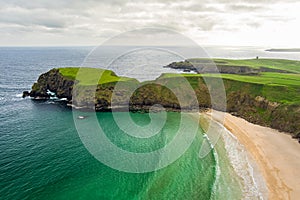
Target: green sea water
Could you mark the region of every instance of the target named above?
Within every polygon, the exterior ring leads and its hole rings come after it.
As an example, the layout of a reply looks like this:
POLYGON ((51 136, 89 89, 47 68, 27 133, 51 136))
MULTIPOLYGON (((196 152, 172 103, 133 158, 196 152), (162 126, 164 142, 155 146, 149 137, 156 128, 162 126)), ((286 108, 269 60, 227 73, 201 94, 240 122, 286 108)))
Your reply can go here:
MULTIPOLYGON (((4 156, 1 162, 1 173, 6 175, 1 177, 1 191, 2 199, 223 199, 220 197, 232 194, 238 195, 242 192, 237 178, 230 178, 232 191, 227 191, 223 194, 219 194, 217 187, 220 183, 224 186, 229 183, 225 176, 218 174, 219 167, 216 155, 213 150, 203 159, 198 158, 198 154, 203 140, 202 129, 199 128, 196 138, 186 152, 176 161, 163 169, 146 173, 127 173, 113 169, 101 163, 90 154, 82 143, 75 127, 71 110, 59 104, 44 103, 34 103, 29 121, 35 126, 27 126, 20 121, 17 127, 7 127, 7 131, 12 128, 16 133, 7 136, 6 144, 13 141, 20 145, 13 144, 9 145, 0 153, 4 156), (221 178, 221 182, 217 183, 221 178)), ((110 140, 121 147, 130 151, 150 151, 160 148, 173 139, 175 133, 178 128, 180 119, 180 113, 169 112, 167 116, 167 121, 159 134, 155 135, 150 141, 132 142, 129 137, 120 130, 115 122, 111 113, 96 113, 98 120, 110 140)), ((150 121, 149 114, 131 113, 132 120, 141 125, 147 125, 150 121)), ((79 113, 87 117, 83 120, 88 122, 90 113, 79 113)), ((235 177, 231 168, 226 171, 235 177)), ((230 167, 230 163, 222 162, 225 166, 230 167)), ((121 116, 125 113, 117 113, 121 116)))
MULTIPOLYGON (((146 173, 127 173, 115 170, 104 165, 92 157, 89 159, 89 163, 85 165, 70 179, 62 179, 45 190, 41 195, 45 197, 45 193, 50 199, 74 199, 80 197, 84 199, 187 199, 210 199, 216 178, 216 162, 213 153, 211 153, 203 159, 198 159, 198 154, 202 140, 201 129, 199 129, 199 133, 189 149, 176 161, 167 167, 157 171, 146 173)), ((120 130, 115 122, 111 113, 97 113, 99 123, 104 131, 114 144, 116 144, 122 148, 131 151, 151 151, 155 149, 160 148, 170 141, 171 141, 179 126, 180 117, 180 113, 168 113, 168 118, 166 123, 161 132, 153 137, 149 141, 131 138, 120 130)), ((134 121, 141 125, 145 125, 149 123, 150 119, 148 114, 132 113, 131 116, 134 121)), ((89 113, 83 113, 87 118, 83 120, 89 121, 89 113)), ((116 113, 121 116, 125 113, 116 113)))

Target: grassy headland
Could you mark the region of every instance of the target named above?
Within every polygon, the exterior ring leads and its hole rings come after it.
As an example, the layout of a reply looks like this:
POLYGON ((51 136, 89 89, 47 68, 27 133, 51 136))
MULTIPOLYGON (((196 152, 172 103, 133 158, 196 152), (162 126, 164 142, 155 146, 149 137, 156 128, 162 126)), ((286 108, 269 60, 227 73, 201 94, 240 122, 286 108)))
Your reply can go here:
POLYGON ((293 73, 300 73, 300 61, 291 60, 279 59, 264 59, 260 58, 258 59, 244 59, 240 60, 230 59, 213 59, 213 61, 217 64, 215 65, 235 66, 245 66, 256 69, 263 68, 287 71, 293 73))
POLYGON ((212 66, 216 65, 220 73, 239 74, 253 74, 263 72, 269 72, 292 73, 300 73, 300 61, 280 59, 261 59, 263 58, 255 59, 242 59, 238 60, 232 59, 221 59, 217 58, 215 59, 197 58, 193 58, 180 62, 175 62, 165 66, 170 68, 177 69, 185 69, 197 71, 200 73, 204 72, 210 72, 213 68, 212 66))
POLYGON ((69 67, 65 68, 59 68, 59 71, 63 76, 68 78, 72 80, 78 80, 80 85, 94 85, 95 83, 102 84, 115 82, 124 81, 137 81, 136 79, 125 77, 120 77, 116 75, 113 71, 96 68, 84 68, 72 67, 69 67))
MULTIPOLYGON (((183 97, 187 100, 185 105, 180 105, 178 100, 173 91, 162 85, 166 85, 170 88, 181 91, 187 90, 186 86, 179 77, 184 77, 195 92, 198 103, 196 104, 201 108, 211 108, 211 99, 208 88, 206 84, 207 79, 222 79, 226 93, 226 97, 227 107, 226 111, 242 117, 251 122, 266 126, 270 126, 279 130, 293 133, 296 136, 300 137, 300 61, 295 61, 271 59, 234 60, 222 59, 214 59, 218 67, 221 67, 223 72, 221 76, 215 73, 189 74, 163 74, 155 80, 140 83, 135 79, 124 77, 119 77, 113 72, 108 70, 89 68, 67 68, 53 69, 46 73, 41 75, 38 80, 33 86, 29 96, 36 98, 48 98, 47 90, 54 91, 59 98, 67 98, 69 102, 78 107, 94 109, 101 111, 111 110, 111 100, 116 83, 121 81, 121 86, 115 96, 118 105, 123 106, 129 104, 124 99, 124 95, 133 88, 137 88, 132 95, 129 102, 130 110, 147 110, 151 106, 155 104, 160 104, 170 110, 191 109, 192 100, 189 96, 183 97), (73 92, 73 85, 76 84, 80 89, 73 92)), ((200 64, 208 69, 211 63, 208 59, 189 59, 189 61, 176 63, 172 63, 172 68, 178 67, 182 70, 182 64, 190 64, 191 62, 200 64)))

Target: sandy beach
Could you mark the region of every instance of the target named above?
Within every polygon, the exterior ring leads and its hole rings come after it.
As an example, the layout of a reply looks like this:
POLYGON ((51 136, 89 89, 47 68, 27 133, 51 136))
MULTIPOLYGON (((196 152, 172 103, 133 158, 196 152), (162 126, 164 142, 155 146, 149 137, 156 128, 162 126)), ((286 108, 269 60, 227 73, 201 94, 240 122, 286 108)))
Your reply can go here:
MULTIPOLYGON (((224 125, 230 132, 236 136, 239 141, 245 148, 256 163, 265 180, 268 191, 268 199, 274 200, 285 199, 283 200, 289 199, 294 200, 299 199, 300 195, 300 145, 297 140, 292 139, 290 135, 278 131, 273 129, 257 125, 250 123, 245 120, 226 113, 224 119, 224 125)), ((222 123, 220 118, 224 113, 215 111, 212 116, 210 110, 206 114, 214 119, 214 120, 222 123)))

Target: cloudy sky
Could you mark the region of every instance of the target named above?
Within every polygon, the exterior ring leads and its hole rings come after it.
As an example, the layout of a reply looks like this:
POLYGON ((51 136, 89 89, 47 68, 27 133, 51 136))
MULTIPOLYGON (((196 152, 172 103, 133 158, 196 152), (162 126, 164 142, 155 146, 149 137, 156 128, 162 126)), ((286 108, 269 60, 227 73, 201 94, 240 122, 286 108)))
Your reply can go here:
POLYGON ((127 0, 38 0, 0 0, 0 46, 42 46, 97 45, 115 35, 138 28, 150 27, 167 28, 181 33, 202 45, 234 45, 280 47, 300 47, 300 0, 294 0, 192 0, 188 1, 176 0, 137 1, 127 0))

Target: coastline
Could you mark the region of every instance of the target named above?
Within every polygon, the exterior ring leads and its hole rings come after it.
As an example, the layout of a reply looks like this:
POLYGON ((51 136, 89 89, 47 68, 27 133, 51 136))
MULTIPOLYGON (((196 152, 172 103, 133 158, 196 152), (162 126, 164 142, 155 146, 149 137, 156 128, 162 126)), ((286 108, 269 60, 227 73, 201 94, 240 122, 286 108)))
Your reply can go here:
POLYGON ((219 122, 234 135, 245 148, 245 149, 250 156, 250 159, 254 161, 263 177, 267 186, 268 194, 268 199, 276 200, 283 199, 297 199, 300 195, 300 176, 297 170, 300 166, 300 146, 296 140, 291 139, 291 136, 273 129, 253 124, 241 118, 236 117, 230 114, 217 111, 203 113, 215 121, 219 122), (224 119, 219 117, 224 114, 224 119))

